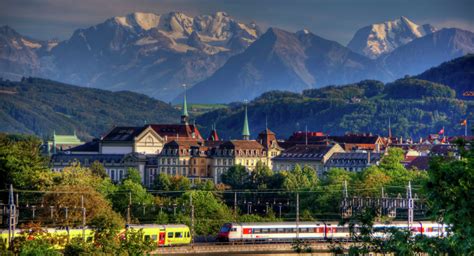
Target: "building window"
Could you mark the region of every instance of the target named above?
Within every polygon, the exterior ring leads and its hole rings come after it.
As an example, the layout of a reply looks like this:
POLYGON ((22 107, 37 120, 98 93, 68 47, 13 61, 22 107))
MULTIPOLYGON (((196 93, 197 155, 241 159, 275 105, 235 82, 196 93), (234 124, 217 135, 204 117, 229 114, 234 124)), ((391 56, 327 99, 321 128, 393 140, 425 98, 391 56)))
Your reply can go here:
POLYGON ((115 181, 115 170, 111 170, 110 173, 111 180, 115 181))
POLYGON ((153 146, 154 144, 153 138, 150 136, 148 136, 145 142, 145 146, 153 146))

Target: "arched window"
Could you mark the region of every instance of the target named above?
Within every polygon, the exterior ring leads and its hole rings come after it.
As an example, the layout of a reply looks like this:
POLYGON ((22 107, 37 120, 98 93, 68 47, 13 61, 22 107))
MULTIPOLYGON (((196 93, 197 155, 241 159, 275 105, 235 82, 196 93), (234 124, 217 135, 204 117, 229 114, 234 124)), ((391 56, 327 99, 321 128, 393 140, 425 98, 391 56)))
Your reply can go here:
POLYGON ((154 146, 154 141, 152 137, 150 136, 148 136, 145 141, 145 146, 154 146))

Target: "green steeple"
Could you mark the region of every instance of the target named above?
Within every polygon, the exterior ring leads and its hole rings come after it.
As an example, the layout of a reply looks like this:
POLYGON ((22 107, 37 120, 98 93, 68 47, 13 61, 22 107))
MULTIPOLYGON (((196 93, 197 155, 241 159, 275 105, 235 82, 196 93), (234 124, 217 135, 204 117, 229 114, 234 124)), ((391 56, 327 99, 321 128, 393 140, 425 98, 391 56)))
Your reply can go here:
POLYGON ((184 95, 183 106, 181 118, 181 124, 188 124, 188 119, 189 115, 187 109, 186 91, 186 86, 184 85, 183 84, 184 90, 185 88, 184 95))
POLYGON ((186 94, 186 90, 184 96, 183 107, 182 116, 189 116, 188 114, 187 107, 186 94))
POLYGON ((247 109, 247 105, 245 105, 245 116, 244 123, 243 127, 242 134, 244 140, 248 140, 250 139, 250 135, 248 122, 247 109))

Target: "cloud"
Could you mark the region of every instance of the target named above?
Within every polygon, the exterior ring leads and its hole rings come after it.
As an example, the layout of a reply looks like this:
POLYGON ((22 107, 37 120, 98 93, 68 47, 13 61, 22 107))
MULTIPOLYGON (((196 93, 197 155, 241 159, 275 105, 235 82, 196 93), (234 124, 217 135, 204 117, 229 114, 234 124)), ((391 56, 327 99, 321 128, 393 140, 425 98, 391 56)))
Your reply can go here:
POLYGON ((474 32, 474 23, 463 20, 449 19, 446 20, 436 21, 432 23, 435 27, 440 28, 458 28, 474 32))

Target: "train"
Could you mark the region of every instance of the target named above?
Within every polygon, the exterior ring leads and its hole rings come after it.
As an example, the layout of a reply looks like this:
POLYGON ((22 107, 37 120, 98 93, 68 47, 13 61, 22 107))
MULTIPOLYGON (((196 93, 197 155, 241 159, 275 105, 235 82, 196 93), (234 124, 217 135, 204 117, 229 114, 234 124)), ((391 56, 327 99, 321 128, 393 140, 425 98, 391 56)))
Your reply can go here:
MULTIPOLYGON (((332 222, 269 222, 267 223, 226 223, 220 229, 217 236, 217 240, 221 242, 233 242, 268 241, 289 240, 300 239, 323 240, 351 240, 350 230, 348 225, 339 225, 339 223, 332 222)), ((431 237, 443 237, 447 235, 447 226, 441 223, 431 222, 416 222, 411 225, 410 230, 413 235, 423 235, 431 237)), ((373 234, 377 237, 383 237, 388 229, 393 228, 401 230, 408 230, 408 224, 405 222, 395 222, 390 224, 380 223, 373 224, 373 234)), ((354 226, 354 232, 358 232, 358 226, 354 226)))
MULTIPOLYGON (((143 235, 142 239, 154 241, 158 246, 168 246, 185 245, 191 243, 191 233, 190 229, 187 225, 179 224, 169 224, 165 225, 151 224, 146 224, 142 225, 128 225, 117 234, 117 237, 124 239, 126 236, 127 229, 142 230, 143 235)), ((51 245, 57 249, 63 249, 69 241, 75 238, 85 238, 86 243, 94 243, 94 229, 88 228, 83 229, 81 228, 46 228, 44 231, 60 239, 55 239, 55 244, 51 245)), ((35 239, 34 235, 29 235, 30 231, 27 229, 16 229, 14 235, 16 237, 26 235, 28 239, 35 239)), ((2 229, 4 230, 0 230, 0 241, 8 247, 8 230, 2 229)))

